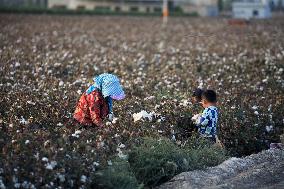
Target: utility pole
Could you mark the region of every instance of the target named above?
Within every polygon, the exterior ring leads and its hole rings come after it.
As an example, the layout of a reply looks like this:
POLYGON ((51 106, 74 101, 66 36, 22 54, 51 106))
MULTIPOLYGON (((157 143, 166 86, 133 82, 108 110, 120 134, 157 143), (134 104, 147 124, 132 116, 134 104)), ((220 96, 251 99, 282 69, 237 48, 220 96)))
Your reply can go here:
POLYGON ((163 9, 162 7, 163 15, 163 25, 165 26, 167 24, 168 20, 169 13, 168 6, 168 0, 163 0, 163 9))

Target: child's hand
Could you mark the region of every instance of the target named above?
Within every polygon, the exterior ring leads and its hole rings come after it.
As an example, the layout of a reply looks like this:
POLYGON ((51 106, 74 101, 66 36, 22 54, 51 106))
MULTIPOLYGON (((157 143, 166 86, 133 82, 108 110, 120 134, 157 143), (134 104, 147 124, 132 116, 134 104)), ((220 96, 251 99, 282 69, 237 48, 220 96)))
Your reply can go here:
POLYGON ((113 121, 113 117, 114 117, 112 113, 108 114, 108 119, 111 123, 113 121))

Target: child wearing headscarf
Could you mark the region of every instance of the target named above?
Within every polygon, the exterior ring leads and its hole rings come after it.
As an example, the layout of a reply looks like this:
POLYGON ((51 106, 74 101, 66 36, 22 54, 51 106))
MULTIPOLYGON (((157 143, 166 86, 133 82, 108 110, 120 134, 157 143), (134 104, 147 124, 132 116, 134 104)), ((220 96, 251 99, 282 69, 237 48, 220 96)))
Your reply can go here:
POLYGON ((118 77, 112 74, 104 73, 94 78, 94 84, 89 87, 83 94, 80 98, 78 103, 73 117, 82 125, 90 125, 88 126, 95 125, 100 127, 104 126, 103 121, 107 116, 111 122, 113 118, 113 100, 121 100, 125 98, 124 92, 120 84, 118 77))

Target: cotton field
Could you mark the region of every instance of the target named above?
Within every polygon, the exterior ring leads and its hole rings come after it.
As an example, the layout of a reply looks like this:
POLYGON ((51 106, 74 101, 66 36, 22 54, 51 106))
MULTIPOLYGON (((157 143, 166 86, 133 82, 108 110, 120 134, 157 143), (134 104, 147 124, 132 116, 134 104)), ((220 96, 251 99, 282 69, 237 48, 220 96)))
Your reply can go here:
POLYGON ((0 188, 87 188, 91 176, 101 165, 112 166, 112 157, 126 158, 126 151, 142 137, 166 137, 181 145, 185 144, 189 136, 194 135, 194 126, 192 116, 200 113, 201 107, 191 104, 191 91, 197 87, 215 89, 218 95, 218 106, 220 110, 220 118, 218 126, 220 139, 232 156, 240 156, 258 152, 269 147, 270 143, 279 141, 279 135, 284 131, 284 18, 278 18, 267 20, 253 20, 246 26, 230 26, 227 19, 219 19, 180 17, 170 18, 167 26, 162 26, 160 17, 72 16, 27 15, 2 15, 0 17, 0 188), (114 102, 114 121, 106 123, 104 128, 84 127, 72 121, 72 115, 79 97, 89 86, 93 77, 104 72, 114 73, 119 76, 127 97, 122 101, 114 102))

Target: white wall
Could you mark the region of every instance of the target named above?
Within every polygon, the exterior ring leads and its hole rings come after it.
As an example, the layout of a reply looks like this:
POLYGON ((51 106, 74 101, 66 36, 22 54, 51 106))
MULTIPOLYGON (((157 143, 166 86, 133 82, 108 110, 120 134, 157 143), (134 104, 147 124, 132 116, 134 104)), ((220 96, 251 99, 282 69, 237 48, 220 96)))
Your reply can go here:
POLYGON ((61 1, 55 0, 48 0, 48 8, 53 8, 55 6, 64 6, 68 7, 70 0, 59 0, 61 1))
POLYGON ((271 11, 269 6, 268 5, 264 5, 260 3, 244 3, 236 2, 238 3, 233 3, 233 17, 236 18, 248 19, 255 18, 267 18, 271 17, 271 11), (259 14, 255 15, 254 14, 255 10, 259 14))

